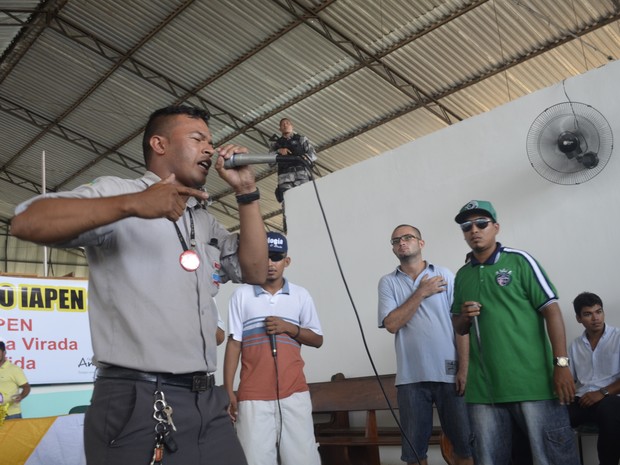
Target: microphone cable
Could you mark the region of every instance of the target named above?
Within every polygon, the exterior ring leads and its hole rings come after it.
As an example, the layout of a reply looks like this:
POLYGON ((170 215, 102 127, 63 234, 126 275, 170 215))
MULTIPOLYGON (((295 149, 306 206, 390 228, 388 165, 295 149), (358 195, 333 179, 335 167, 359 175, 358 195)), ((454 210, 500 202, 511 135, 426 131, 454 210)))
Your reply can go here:
POLYGON ((282 438, 283 418, 280 399, 279 373, 278 366, 278 361, 277 352, 273 351, 272 354, 274 362, 275 374, 276 399, 277 411, 277 416, 276 423, 279 423, 279 429, 276 435, 276 455, 277 465, 281 464, 280 445, 282 438))
POLYGON ((266 326, 264 323, 265 334, 269 342, 269 350, 274 362, 275 384, 275 388, 277 412, 275 421, 276 429, 276 441, 275 445, 276 449, 276 461, 278 465, 281 463, 280 449, 280 445, 282 437, 283 418, 280 399, 280 393, 279 376, 277 352, 277 334, 268 334, 266 326))
MULTIPOLYGON (((495 405, 495 400, 492 383, 489 374, 487 370, 487 366, 483 355, 483 351, 482 347, 480 330, 479 325, 478 316, 474 316, 473 319, 472 325, 474 329, 476 340, 476 345, 478 349, 478 357, 480 365, 481 375, 484 381, 485 380, 484 384, 486 387, 487 393, 491 401, 490 405, 493 406, 495 405)), ((480 302, 480 298, 478 297, 478 302, 480 302)), ((471 336, 471 327, 470 329, 470 338, 471 336)))
POLYGON ((372 368, 375 377, 379 385, 385 400, 392 416, 397 425, 402 437, 414 453, 417 463, 421 462, 418 454, 406 433, 405 433, 386 392, 368 346, 365 334, 359 314, 342 267, 331 231, 316 183, 312 172, 311 165, 303 156, 302 158, 305 167, 313 186, 320 211, 329 239, 330 245, 336 261, 338 270, 354 313, 360 333, 365 351, 372 368))

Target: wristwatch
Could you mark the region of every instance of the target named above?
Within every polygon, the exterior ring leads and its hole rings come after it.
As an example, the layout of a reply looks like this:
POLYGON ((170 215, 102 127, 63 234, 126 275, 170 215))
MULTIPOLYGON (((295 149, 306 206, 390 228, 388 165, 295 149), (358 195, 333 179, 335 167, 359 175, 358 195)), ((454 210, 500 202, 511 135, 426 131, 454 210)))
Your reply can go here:
POLYGON ((605 397, 609 396, 609 392, 608 390, 604 388, 600 388, 599 391, 604 397, 605 397))
POLYGON ((570 363, 570 359, 568 357, 564 356, 559 356, 561 357, 555 357, 554 360, 554 365, 560 367, 569 367, 570 363))

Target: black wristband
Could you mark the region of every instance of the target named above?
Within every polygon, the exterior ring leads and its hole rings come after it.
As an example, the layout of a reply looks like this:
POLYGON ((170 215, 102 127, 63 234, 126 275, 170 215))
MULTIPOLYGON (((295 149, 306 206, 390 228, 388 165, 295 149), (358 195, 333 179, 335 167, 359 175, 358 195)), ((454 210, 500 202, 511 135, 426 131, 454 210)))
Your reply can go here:
POLYGON ((243 194, 236 195, 236 199, 238 204, 248 204, 260 199, 260 193, 258 189, 258 187, 254 192, 243 194))
POLYGON ((301 328, 298 324, 297 327, 297 331, 295 335, 290 337, 292 337, 292 339, 297 339, 297 337, 299 337, 301 329, 301 328))

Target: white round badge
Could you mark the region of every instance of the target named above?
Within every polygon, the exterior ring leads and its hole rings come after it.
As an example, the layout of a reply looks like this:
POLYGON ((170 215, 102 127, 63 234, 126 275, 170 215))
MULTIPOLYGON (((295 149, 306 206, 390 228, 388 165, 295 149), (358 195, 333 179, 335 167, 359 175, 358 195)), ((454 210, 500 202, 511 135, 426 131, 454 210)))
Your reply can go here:
POLYGON ((180 263, 183 269, 189 272, 195 271, 199 268, 200 264, 200 259, 197 253, 193 250, 187 250, 182 253, 179 258, 180 263))

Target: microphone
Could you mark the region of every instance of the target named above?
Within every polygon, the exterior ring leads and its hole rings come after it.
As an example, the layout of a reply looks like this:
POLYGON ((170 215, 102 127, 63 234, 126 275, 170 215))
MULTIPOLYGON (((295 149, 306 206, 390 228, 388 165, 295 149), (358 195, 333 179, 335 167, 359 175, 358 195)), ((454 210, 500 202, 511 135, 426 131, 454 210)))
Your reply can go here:
POLYGON ((477 316, 474 316, 473 319, 473 323, 475 332, 477 339, 477 343, 480 350, 481 350, 481 343, 480 330, 477 316))
POLYGON ((277 357, 276 334, 269 334, 270 343, 273 357, 277 357))
POLYGON ((243 153, 241 154, 234 154, 229 158, 224 161, 224 168, 227 169, 253 164, 269 164, 285 162, 286 163, 298 162, 300 158, 294 155, 254 154, 247 154, 243 153))
MULTIPOLYGON (((478 316, 474 316, 472 317, 474 329, 476 335, 478 347, 481 349, 481 341, 479 324, 478 320, 478 316)), ((481 308, 481 307, 479 303, 472 303, 467 305, 468 307, 473 306, 479 308, 477 309, 481 308)))

